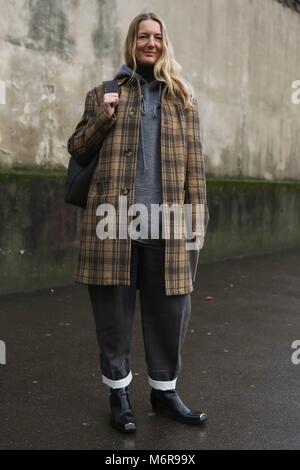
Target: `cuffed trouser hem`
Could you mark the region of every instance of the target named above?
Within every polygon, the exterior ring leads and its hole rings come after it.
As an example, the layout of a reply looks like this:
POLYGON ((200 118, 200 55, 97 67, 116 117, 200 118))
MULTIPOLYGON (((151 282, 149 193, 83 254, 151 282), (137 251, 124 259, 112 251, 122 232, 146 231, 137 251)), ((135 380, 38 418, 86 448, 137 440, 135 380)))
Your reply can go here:
POLYGON ((102 374, 102 379, 103 383, 114 389, 127 387, 130 383, 133 377, 132 374, 131 370, 128 375, 124 378, 119 380, 114 380, 110 379, 103 375, 102 374))
POLYGON ((176 385, 177 378, 173 379, 175 380, 167 381, 158 381, 154 380, 149 376, 148 375, 148 380, 151 387, 158 390, 164 390, 162 391, 173 389, 175 389, 176 385))

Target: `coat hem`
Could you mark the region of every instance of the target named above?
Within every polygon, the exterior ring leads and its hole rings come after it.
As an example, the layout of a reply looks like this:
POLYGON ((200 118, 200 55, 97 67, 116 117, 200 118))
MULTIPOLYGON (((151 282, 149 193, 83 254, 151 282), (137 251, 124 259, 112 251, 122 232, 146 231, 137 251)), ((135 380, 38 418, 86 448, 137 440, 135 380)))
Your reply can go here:
MULTIPOLYGON (((112 280, 97 281, 94 279, 83 279, 73 278, 73 282, 77 284, 86 285, 99 285, 114 286, 119 285, 128 286, 130 287, 131 285, 129 280, 120 281, 118 280, 112 280)), ((193 285, 185 288, 165 288, 165 292, 167 296, 176 295, 185 295, 190 293, 194 291, 194 287, 193 285)))
POLYGON ((109 286, 120 285, 130 286, 131 285, 129 280, 127 281, 110 280, 108 281, 105 280, 100 282, 94 279, 80 279, 74 278, 73 281, 75 283, 87 285, 91 284, 92 285, 105 285, 109 286))
POLYGON ((189 286, 191 287, 183 288, 171 288, 173 289, 168 288, 167 287, 165 291, 167 296, 176 295, 185 295, 190 293, 193 292, 194 288, 193 286, 189 286))

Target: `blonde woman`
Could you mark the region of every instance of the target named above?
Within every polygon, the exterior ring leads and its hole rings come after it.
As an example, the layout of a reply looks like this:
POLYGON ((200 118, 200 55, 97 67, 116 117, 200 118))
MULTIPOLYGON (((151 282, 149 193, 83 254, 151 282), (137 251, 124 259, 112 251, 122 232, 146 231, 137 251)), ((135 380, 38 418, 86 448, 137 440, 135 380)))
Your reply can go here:
POLYGON ((176 381, 181 369, 181 352, 191 313, 191 295, 194 280, 191 264, 191 252, 187 250, 187 241, 193 241, 198 251, 202 247, 209 216, 207 207, 205 171, 201 145, 197 104, 191 85, 181 76, 181 68, 174 58, 173 50, 163 20, 155 13, 142 13, 135 17, 130 25, 125 43, 125 61, 113 77, 122 93, 105 93, 102 84, 87 92, 83 116, 68 142, 68 152, 85 165, 98 152, 99 160, 93 176, 83 221, 78 263, 74 281, 87 285, 93 311, 100 352, 100 367, 103 381, 110 389, 111 426, 122 432, 136 432, 136 423, 129 396, 128 387, 132 379, 129 358, 137 289, 139 289, 143 336, 152 410, 184 423, 201 425, 208 418, 204 412, 192 410, 182 401, 176 390, 176 381), (163 229, 162 213, 155 222, 151 212, 151 205, 192 204, 192 237, 175 237, 172 233, 175 223, 170 222, 171 227, 168 237, 163 229), (138 204, 141 210, 134 213, 131 222, 138 222, 134 236, 121 237, 117 220, 121 213, 120 196, 126 199, 127 205, 138 204), (115 225, 109 236, 99 236, 99 207, 102 203, 114 207, 115 225), (202 230, 196 222, 196 204, 202 207, 202 230), (151 236, 153 226, 157 237, 151 236))

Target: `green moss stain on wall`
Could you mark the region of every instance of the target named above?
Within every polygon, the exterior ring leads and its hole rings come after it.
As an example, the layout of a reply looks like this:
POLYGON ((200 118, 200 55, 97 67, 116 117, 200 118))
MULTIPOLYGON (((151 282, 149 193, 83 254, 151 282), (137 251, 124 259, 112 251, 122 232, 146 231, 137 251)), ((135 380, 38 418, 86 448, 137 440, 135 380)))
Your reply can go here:
POLYGON ((0 173, 0 186, 1 190, 0 215, 1 220, 0 233, 0 294, 10 292, 45 287, 50 284, 58 285, 71 283, 76 257, 82 212, 64 204, 64 195, 65 172, 43 172, 25 171, 27 172, 0 173))
POLYGON ((201 257, 206 260, 219 259, 230 257, 250 255, 269 252, 296 247, 300 247, 300 182, 270 182, 252 179, 243 180, 233 179, 220 179, 212 178, 208 180, 207 188, 210 218, 205 244, 201 257))
MULTIPOLYGON (((73 207, 64 203, 65 171, 33 170, 0 172, 0 188, 1 192, 0 207, 0 294, 40 288, 72 283, 77 260, 82 218, 84 211, 73 207)), ((300 247, 300 183, 292 182, 269 182, 257 180, 245 180, 208 178, 207 189, 210 218, 203 249, 200 255, 201 262, 251 255, 300 247)))

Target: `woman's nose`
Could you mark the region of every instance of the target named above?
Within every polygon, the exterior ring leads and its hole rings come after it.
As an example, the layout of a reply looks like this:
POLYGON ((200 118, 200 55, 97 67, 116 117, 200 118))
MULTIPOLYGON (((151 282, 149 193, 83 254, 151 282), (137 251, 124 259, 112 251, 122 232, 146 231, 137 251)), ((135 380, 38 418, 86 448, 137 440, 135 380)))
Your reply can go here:
POLYGON ((153 46, 154 48, 155 44, 155 40, 154 37, 149 37, 148 42, 147 46, 148 45, 149 46, 153 46))

